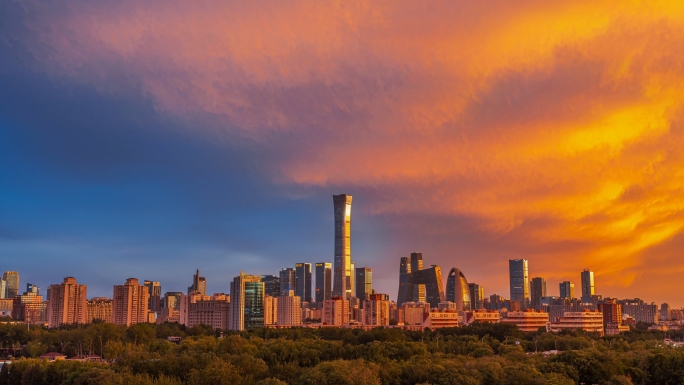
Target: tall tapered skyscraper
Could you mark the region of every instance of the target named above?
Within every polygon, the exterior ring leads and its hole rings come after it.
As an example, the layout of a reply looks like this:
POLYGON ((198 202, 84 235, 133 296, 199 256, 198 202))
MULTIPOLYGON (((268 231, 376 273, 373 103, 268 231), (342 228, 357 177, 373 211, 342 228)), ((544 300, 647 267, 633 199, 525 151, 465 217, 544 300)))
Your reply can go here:
POLYGON ((522 308, 528 308, 530 301, 530 291, 528 273, 528 260, 524 259, 518 259, 514 260, 509 260, 510 294, 510 299, 519 302, 522 308))
POLYGON ((352 295, 352 286, 351 251, 350 231, 352 195, 342 194, 333 196, 334 208, 334 221, 335 219, 334 238, 335 242, 334 247, 333 297, 339 297, 350 298, 352 295))

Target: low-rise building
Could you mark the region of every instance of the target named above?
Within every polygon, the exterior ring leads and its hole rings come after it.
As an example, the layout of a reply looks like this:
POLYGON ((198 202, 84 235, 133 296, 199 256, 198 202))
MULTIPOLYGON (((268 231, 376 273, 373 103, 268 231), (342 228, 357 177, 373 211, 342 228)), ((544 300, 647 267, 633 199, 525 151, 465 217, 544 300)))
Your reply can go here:
POLYGON ((456 310, 450 309, 432 309, 428 314, 422 326, 425 328, 433 329, 437 329, 449 327, 458 327, 462 320, 463 319, 456 310))
POLYGON ((105 297, 94 297, 87 301, 86 308, 87 322, 90 323, 96 320, 99 320, 108 323, 113 323, 113 300, 109 298, 105 297))
POLYGON ((584 311, 582 312, 567 312, 561 317, 557 323, 549 323, 547 327, 547 331, 558 332, 564 330, 571 330, 580 329, 589 332, 597 332, 602 336, 604 335, 603 314, 598 311, 584 311))
POLYGON ((494 323, 498 323, 502 320, 499 311, 493 310, 486 310, 482 309, 475 311, 469 312, 465 312, 465 317, 464 324, 471 324, 475 322, 494 323))
POLYGON ((507 313, 507 317, 502 319, 502 323, 508 323, 516 325, 522 332, 536 332, 540 327, 545 328, 549 320, 549 314, 545 312, 541 312, 530 310, 525 311, 510 311, 507 313))

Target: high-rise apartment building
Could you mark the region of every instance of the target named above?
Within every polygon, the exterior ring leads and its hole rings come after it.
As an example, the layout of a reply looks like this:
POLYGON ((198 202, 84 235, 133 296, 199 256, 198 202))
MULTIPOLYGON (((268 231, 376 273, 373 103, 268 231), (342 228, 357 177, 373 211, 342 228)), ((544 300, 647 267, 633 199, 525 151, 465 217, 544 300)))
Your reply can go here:
POLYGON ((484 287, 480 285, 473 283, 469 283, 468 286, 471 299, 471 307, 477 310, 479 309, 483 309, 484 307, 485 296, 484 291, 484 287))
POLYGON ((323 303, 322 320, 322 325, 327 326, 341 326, 349 324, 350 314, 349 300, 341 297, 333 297, 329 300, 325 300, 323 303))
POLYGON ((50 285, 48 299, 48 327, 53 328, 63 324, 84 324, 88 322, 87 318, 87 298, 87 286, 77 283, 76 278, 72 277, 64 278, 63 283, 50 285))
POLYGON ((28 324, 38 324, 42 325, 47 323, 47 303, 39 293, 39 291, 31 291, 27 290, 24 294, 15 296, 11 301, 13 301, 12 312, 12 317, 16 320, 20 320, 28 324))
POLYGON ((355 296, 361 300, 362 308, 363 306, 363 301, 370 298, 369 296, 372 294, 372 268, 361 267, 355 269, 355 296))
POLYGON ((595 295, 594 278, 594 273, 588 269, 584 269, 581 274, 581 282, 582 298, 588 298, 595 295))
POLYGON ((522 259, 518 259, 514 260, 509 260, 510 294, 511 301, 516 301, 520 303, 521 307, 526 308, 528 307, 530 302, 529 273, 528 260, 522 259))
POLYGON ((206 278, 200 276, 200 272, 198 268, 196 272, 196 273, 193 277, 193 281, 192 285, 188 288, 187 294, 190 294, 194 292, 200 293, 202 296, 206 295, 206 278))
POLYGON ((333 297, 338 297, 351 298, 353 289, 352 283, 351 248, 351 242, 350 238, 351 234, 351 218, 352 196, 345 194, 333 195, 334 209, 334 260, 333 283, 333 297))
POLYGON ((182 325, 189 326, 189 313, 191 305, 201 301, 210 301, 210 297, 195 291, 190 294, 181 296, 180 299, 179 318, 178 322, 182 325))
POLYGON ((231 283, 230 298, 231 296, 230 309, 229 329, 238 331, 260 327, 264 327, 264 293, 265 285, 261 281, 261 277, 252 275, 245 274, 241 271, 239 276, 236 276, 231 283))
POLYGON ((575 290, 573 282, 565 281, 559 284, 560 293, 559 297, 562 299, 571 299, 575 298, 575 290))
POLYGON ((541 298, 547 296, 547 288, 545 279, 540 277, 535 277, 531 279, 530 291, 531 303, 531 307, 535 310, 539 311, 541 308, 541 298))
POLYGON ((158 313, 161 312, 161 287, 160 282, 145 280, 144 284, 148 291, 148 310, 158 313))
POLYGON ((293 268, 284 268, 279 272, 280 294, 285 293, 290 290, 296 290, 297 285, 296 282, 296 270, 293 268))
POLYGON ((315 263, 315 300, 317 303, 321 303, 325 300, 331 299, 332 295, 332 264, 325 262, 315 263))
POLYGON ((618 303, 615 299, 610 298, 606 298, 603 302, 597 305, 598 310, 603 314, 604 327, 608 329, 608 325, 613 324, 622 324, 622 304, 618 303))
POLYGON ((313 300, 312 295, 312 263, 295 263, 296 279, 296 284, 295 295, 300 297, 301 301, 310 303, 313 300))
POLYGON ((390 318, 390 305, 389 296, 385 294, 370 294, 368 298, 363 301, 363 324, 367 326, 388 326, 390 318))
POLYGON ((128 278, 124 285, 114 285, 112 306, 113 308, 113 323, 128 326, 139 323, 146 323, 148 320, 148 306, 149 294, 148 289, 145 285, 140 285, 138 279, 134 278, 128 278))
POLYGON ((278 297, 274 297, 269 295, 265 295, 264 300, 264 325, 276 325, 278 320, 277 316, 278 312, 277 313, 278 303, 278 297))
POLYGON ((261 280, 265 286, 265 295, 273 297, 278 297, 280 294, 280 277, 273 275, 262 275, 261 280))
POLYGON ((399 292, 397 298, 397 306, 401 307, 406 302, 424 302, 428 302, 431 306, 436 308, 440 302, 444 302, 445 298, 442 280, 441 268, 435 265, 427 269, 422 269, 423 264, 422 253, 411 253, 411 258, 402 257, 400 263, 400 279, 399 292))
POLYGON ((293 326, 298 326, 302 324, 302 313, 301 298, 294 293, 291 289, 277 298, 277 325, 290 327, 293 326))
POLYGON ((6 299, 7 283, 4 279, 0 279, 0 299, 6 299))
POLYGON ((447 281, 446 296, 446 301, 453 302, 456 306, 456 311, 470 311, 472 302, 468 283, 462 271, 457 268, 452 268, 449 273, 447 281))

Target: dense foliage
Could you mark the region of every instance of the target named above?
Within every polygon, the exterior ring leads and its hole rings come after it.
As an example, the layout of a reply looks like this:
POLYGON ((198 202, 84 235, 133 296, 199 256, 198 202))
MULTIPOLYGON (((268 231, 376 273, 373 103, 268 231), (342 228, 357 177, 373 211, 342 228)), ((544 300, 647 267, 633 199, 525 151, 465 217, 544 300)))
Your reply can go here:
POLYGON ((369 331, 333 328, 313 329, 261 329, 240 333, 221 333, 205 327, 185 328, 176 324, 139 324, 129 328, 104 323, 66 327, 57 330, 31 329, 21 325, 0 324, 0 347, 21 347, 23 358, 1 368, 0 385, 115 384, 119 385, 214 384, 531 384, 684 384, 684 351, 663 345, 663 337, 682 339, 681 332, 664 333, 637 329, 620 336, 602 338, 581 332, 555 334, 542 332, 523 334, 513 326, 504 324, 477 324, 469 327, 416 332, 379 328, 369 331), (47 362, 35 358, 49 351, 61 352, 69 356, 95 354, 103 356, 109 363, 85 363, 74 361, 47 362), (167 336, 183 336, 182 343, 176 344, 166 341, 167 336), (547 356, 533 353, 556 349, 562 353, 547 356))

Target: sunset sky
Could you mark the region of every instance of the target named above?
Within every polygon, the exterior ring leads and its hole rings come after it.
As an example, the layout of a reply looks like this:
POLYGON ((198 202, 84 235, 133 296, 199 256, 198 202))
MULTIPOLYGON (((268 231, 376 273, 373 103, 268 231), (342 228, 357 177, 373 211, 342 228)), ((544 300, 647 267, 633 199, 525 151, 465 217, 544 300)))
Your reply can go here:
POLYGON ((581 270, 593 269, 599 295, 684 306, 681 290, 684 271, 684 2, 678 1, 316 1, 152 1, 21 0, 0 2, 0 270, 19 270, 23 280, 45 288, 71 275, 89 286, 89 296, 111 295, 112 286, 132 277, 161 281, 163 291, 186 291, 196 267, 207 277, 209 292, 228 292, 230 279, 239 273, 272 274, 297 262, 333 262, 333 194, 352 194, 352 261, 373 268, 374 289, 397 299, 399 258, 420 250, 427 265, 440 264, 445 275, 451 267, 460 267, 469 281, 485 286, 485 294, 508 295, 508 259, 528 258, 531 277, 546 277, 549 295, 558 295, 558 282, 570 279, 579 293, 581 270))

